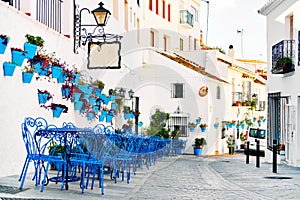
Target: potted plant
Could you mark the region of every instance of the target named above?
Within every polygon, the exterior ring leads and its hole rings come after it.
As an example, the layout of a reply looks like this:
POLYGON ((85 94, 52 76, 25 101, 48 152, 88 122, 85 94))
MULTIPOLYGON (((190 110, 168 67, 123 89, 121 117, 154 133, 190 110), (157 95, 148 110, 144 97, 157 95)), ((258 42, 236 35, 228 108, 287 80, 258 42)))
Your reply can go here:
POLYGON ((26 51, 20 48, 11 47, 13 48, 11 48, 12 62, 13 62, 17 64, 17 66, 22 66, 24 59, 25 59, 26 51))
POLYGON ((51 107, 50 105, 52 112, 53 110, 53 117, 58 118, 59 118, 62 112, 65 113, 69 112, 68 111, 68 107, 62 104, 51 103, 51 107))
POLYGON ((113 101, 115 101, 117 93, 116 89, 111 89, 113 88, 109 89, 109 91, 108 91, 110 96, 110 100, 113 101))
POLYGON ((53 97, 52 96, 47 90, 39 90, 38 88, 38 100, 39 104, 44 104, 49 100, 53 97))
POLYGON ((235 143, 235 139, 234 141, 233 135, 230 135, 227 139, 226 144, 227 142, 227 146, 229 150, 229 154, 233 155, 234 153, 235 143))
POLYGON ((3 68, 4 76, 13 76, 16 66, 16 63, 10 62, 4 62, 3 64, 3 68))
POLYGON ((44 40, 39 36, 35 36, 28 34, 25 35, 26 41, 24 44, 24 49, 27 51, 26 58, 32 59, 34 56, 36 52, 38 47, 43 47, 44 45, 44 40))
POLYGON ((201 123, 200 126, 202 132, 205 132, 208 125, 205 123, 201 123))
POLYGON ((35 73, 34 67, 27 66, 26 65, 22 71, 22 79, 23 83, 31 83, 32 78, 33 76, 34 71, 35 73))
POLYGON ((193 143, 194 149, 194 155, 198 156, 202 154, 202 148, 207 144, 206 139, 202 137, 203 138, 195 138, 194 145, 193 143))
POLYGON ((189 122, 188 125, 190 132, 194 132, 195 128, 197 125, 197 124, 193 122, 189 122))
POLYGON ((10 37, 6 35, 1 34, 0 37, 0 54, 4 54, 8 43, 10 41, 10 37))
POLYGON ((240 149, 245 149, 245 144, 244 144, 246 140, 246 134, 242 132, 240 134, 241 145, 240 143, 240 149))

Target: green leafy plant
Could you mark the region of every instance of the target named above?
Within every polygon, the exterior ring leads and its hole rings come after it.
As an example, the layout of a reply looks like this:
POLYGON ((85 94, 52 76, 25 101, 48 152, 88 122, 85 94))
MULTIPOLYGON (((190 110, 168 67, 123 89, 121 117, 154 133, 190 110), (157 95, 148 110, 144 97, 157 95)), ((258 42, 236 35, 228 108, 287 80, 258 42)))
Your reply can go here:
POLYGON ((97 80, 94 82, 94 86, 95 84, 99 89, 103 90, 105 86, 105 85, 101 80, 97 80))
POLYGON ((195 138, 194 145, 193 144, 194 148, 202 148, 207 144, 206 139, 202 137, 203 138, 195 138))
POLYGON ((39 46, 39 47, 43 47, 44 45, 44 40, 39 36, 35 36, 28 34, 25 35, 26 40, 26 44, 27 43, 39 46))

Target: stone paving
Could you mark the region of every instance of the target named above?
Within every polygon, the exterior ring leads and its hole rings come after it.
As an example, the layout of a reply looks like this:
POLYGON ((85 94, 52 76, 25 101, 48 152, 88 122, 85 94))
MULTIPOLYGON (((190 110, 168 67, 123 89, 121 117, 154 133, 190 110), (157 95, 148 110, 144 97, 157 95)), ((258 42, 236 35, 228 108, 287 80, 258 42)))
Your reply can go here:
MULTIPOLYGON (((138 170, 136 175, 132 175, 130 184, 121 181, 115 184, 107 176, 105 180, 105 194, 100 196, 100 188, 96 187, 92 190, 87 188, 82 195, 79 186, 79 182, 71 183, 68 191, 61 191, 56 183, 50 183, 45 189, 43 193, 39 192, 40 186, 36 187, 30 179, 29 175, 25 183, 26 190, 16 193, 9 193, 4 190, 0 190, 0 199, 6 199, 11 200, 16 199, 119 199, 129 199, 133 200, 148 199, 181 199, 245 199, 300 199, 300 168, 293 167, 282 164, 278 165, 278 173, 272 173, 272 164, 264 162, 262 158, 260 169, 255 166, 255 157, 250 157, 250 164, 245 164, 245 156, 241 154, 233 155, 205 156, 200 157, 196 157, 192 155, 183 155, 172 157, 167 157, 148 169, 146 167, 138 170)), ((0 178, 0 186, 19 187, 18 175, 5 177, 0 178)))

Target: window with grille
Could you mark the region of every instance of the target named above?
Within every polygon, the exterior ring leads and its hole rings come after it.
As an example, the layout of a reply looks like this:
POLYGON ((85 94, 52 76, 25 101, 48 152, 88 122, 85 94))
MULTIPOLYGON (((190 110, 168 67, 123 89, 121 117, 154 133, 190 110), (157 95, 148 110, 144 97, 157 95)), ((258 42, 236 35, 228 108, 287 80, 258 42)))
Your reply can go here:
POLYGON ((62 9, 62 5, 63 1, 61 0, 50 0, 46 1, 42 0, 37 0, 37 13, 36 20, 42 23, 56 31, 60 33, 61 33, 61 27, 62 9))
POLYGON ((184 84, 180 83, 176 83, 172 84, 172 98, 184 98, 184 84))

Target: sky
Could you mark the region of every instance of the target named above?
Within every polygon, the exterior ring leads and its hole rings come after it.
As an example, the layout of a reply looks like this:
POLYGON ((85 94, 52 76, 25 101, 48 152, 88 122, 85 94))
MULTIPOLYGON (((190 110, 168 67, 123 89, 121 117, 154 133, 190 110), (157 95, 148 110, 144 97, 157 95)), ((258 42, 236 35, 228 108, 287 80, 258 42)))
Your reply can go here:
MULTIPOLYGON (((211 47, 220 47, 227 53, 229 45, 233 45, 235 52, 235 58, 254 59, 265 61, 267 60, 266 55, 267 55, 266 42, 266 17, 262 15, 258 14, 258 10, 263 7, 267 0, 209 0, 208 34, 207 37, 207 45, 211 47), (237 33, 237 30, 243 30, 243 33, 237 33)), ((200 22, 203 24, 203 42, 206 43, 206 31, 207 5, 205 2, 201 2, 202 7, 201 10, 203 15, 200 22)))

